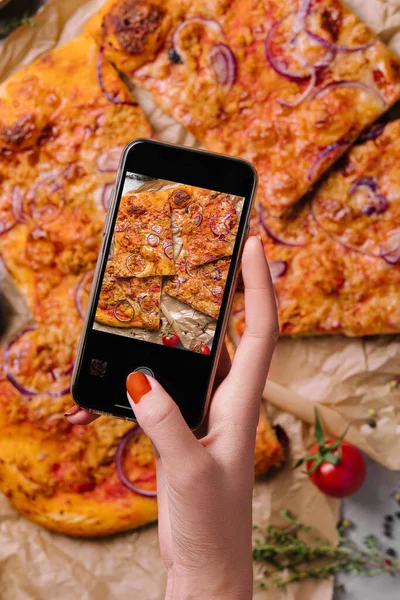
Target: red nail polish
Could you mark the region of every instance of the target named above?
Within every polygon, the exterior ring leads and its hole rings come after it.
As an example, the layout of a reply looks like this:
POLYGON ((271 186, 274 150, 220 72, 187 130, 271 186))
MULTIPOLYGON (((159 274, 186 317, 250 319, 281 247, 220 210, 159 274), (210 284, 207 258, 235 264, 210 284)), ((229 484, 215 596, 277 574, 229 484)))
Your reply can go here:
POLYGON ((145 375, 142 372, 138 371, 128 375, 126 382, 127 392, 128 390, 129 395, 135 404, 139 403, 142 397, 150 391, 151 391, 151 387, 145 375))
POLYGON ((65 417, 71 416, 75 415, 81 410, 79 406, 75 405, 72 407, 66 412, 64 414, 65 417))

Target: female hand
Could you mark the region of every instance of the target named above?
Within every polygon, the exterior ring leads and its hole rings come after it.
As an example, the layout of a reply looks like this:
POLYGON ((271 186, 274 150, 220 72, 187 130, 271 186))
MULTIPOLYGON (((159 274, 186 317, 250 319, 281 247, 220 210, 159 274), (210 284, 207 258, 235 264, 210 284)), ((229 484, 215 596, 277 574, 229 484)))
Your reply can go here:
MULTIPOLYGON (((206 600, 250 600, 252 596, 252 494, 254 479, 254 458, 255 438, 261 397, 279 330, 273 286, 261 242, 257 237, 251 237, 246 243, 243 254, 243 276, 245 288, 246 327, 231 368, 226 350, 222 353, 219 369, 219 381, 210 406, 206 434, 200 441, 187 426, 176 404, 156 380, 139 372, 131 373, 127 379, 128 397, 140 425, 153 442, 156 458, 160 549, 168 574, 166 600, 206 600)), ((95 415, 80 410, 68 418, 73 424, 85 424, 94 421, 95 415)))

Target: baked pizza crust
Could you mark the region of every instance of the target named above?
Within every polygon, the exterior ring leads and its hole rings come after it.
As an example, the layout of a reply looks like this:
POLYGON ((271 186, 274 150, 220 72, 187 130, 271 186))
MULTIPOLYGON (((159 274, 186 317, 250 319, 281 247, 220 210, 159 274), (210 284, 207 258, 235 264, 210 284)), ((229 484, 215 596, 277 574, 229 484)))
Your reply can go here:
POLYGON ((239 219, 230 196, 224 193, 211 191, 186 185, 174 188, 169 195, 172 210, 175 216, 187 262, 193 266, 198 266, 217 259, 231 256, 233 252, 237 231, 239 219))
POLYGON ((167 280, 163 288, 164 292, 171 296, 216 319, 218 318, 223 297, 231 261, 227 258, 208 263, 199 267, 192 267, 188 262, 184 250, 178 258, 176 265, 177 274, 167 280))
POLYGON ((95 320, 100 323, 115 327, 134 327, 155 330, 159 329, 161 314, 160 308, 162 277, 151 277, 143 278, 133 277, 124 279, 115 277, 115 266, 114 261, 109 259, 104 276, 96 311, 95 320))
MULTIPOLYGON (((205 4, 197 0, 173 0, 164 4, 163 31, 158 39, 147 35, 140 50, 135 43, 138 33, 128 25, 112 21, 111 15, 125 10, 128 0, 115 0, 106 4, 102 13, 89 23, 88 30, 105 49, 105 53, 116 66, 150 92, 159 106, 183 125, 208 149, 248 159, 253 163, 259 174, 258 200, 264 206, 278 214, 298 201, 322 174, 352 143, 362 131, 400 97, 400 61, 340 0, 314 0, 306 15, 295 14, 304 3, 298 0, 283 3, 272 0, 212 0, 205 4), (134 51, 127 46, 126 39, 132 40, 134 51)), ((154 3, 150 1, 131 6, 132 20, 149 14, 154 3)))
POLYGON ((116 277, 141 277, 145 278, 156 275, 170 275, 175 273, 171 223, 171 211, 167 193, 162 191, 151 191, 138 193, 130 192, 121 197, 114 234, 114 268, 116 277))
MULTIPOLYGON (((106 205, 105 192, 112 186, 122 148, 134 137, 148 137, 150 129, 139 107, 105 56, 101 56, 102 87, 97 76, 99 49, 89 36, 83 34, 65 46, 46 54, 6 82, 0 91, 0 250, 6 265, 32 312, 34 330, 25 332, 7 348, 0 350, 0 487, 12 504, 26 517, 54 531, 77 536, 100 536, 134 528, 153 521, 157 518, 157 499, 143 497, 133 493, 121 483, 116 473, 115 455, 118 442, 132 427, 132 423, 103 416, 87 427, 72 426, 63 415, 73 402, 69 393, 71 367, 75 357, 95 263, 100 245, 106 205)), ((154 459, 149 440, 142 435, 133 439, 124 458, 124 471, 131 482, 143 478, 139 486, 154 490, 154 459)), ((280 446, 272 432, 271 443, 280 446)))

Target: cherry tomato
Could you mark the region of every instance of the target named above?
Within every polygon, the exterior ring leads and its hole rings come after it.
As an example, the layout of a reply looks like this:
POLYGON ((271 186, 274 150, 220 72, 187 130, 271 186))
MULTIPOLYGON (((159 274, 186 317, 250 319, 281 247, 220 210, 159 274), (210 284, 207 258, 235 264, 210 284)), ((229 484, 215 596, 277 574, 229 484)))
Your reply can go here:
POLYGON ((198 348, 198 350, 197 351, 202 354, 206 355, 210 355, 211 351, 210 349, 207 345, 203 344, 198 348))
MULTIPOLYGON (((366 475, 366 466, 365 461, 361 453, 357 448, 345 441, 340 442, 341 454, 341 458, 339 463, 335 464, 325 461, 320 464, 314 473, 309 474, 310 478, 317 487, 324 493, 330 496, 341 498, 349 496, 357 492, 361 487, 364 482, 366 475)), ((307 463, 307 472, 313 467, 315 460, 309 460, 307 463)), ((314 454, 318 453, 319 445, 314 445, 309 454, 314 454)), ((331 446, 334 442, 334 440, 325 441, 325 446, 331 446)), ((333 455, 338 456, 338 447, 331 451, 333 455)))
POLYGON ((162 336, 162 343, 167 346, 172 347, 173 347, 177 346, 180 340, 176 333, 172 332, 170 332, 162 336))

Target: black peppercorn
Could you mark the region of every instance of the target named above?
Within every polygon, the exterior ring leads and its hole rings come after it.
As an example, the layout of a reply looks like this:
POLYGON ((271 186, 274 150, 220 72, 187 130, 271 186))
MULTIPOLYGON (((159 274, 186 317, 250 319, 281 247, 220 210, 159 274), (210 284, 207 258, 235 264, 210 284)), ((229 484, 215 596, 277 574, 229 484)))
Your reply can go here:
POLYGON ((394 517, 391 515, 386 515, 385 517, 385 521, 388 522, 392 522, 394 521, 394 517))
POLYGON ((182 60, 180 56, 176 51, 174 48, 171 48, 168 53, 168 57, 171 62, 175 64, 182 64, 183 61, 182 60))
POLYGON ((374 419, 369 419, 367 422, 370 427, 372 428, 376 428, 377 423, 376 422, 374 419))
POLYGON ((386 550, 386 554, 389 556, 393 557, 394 559, 397 555, 397 553, 395 549, 391 548, 390 548, 386 550))

